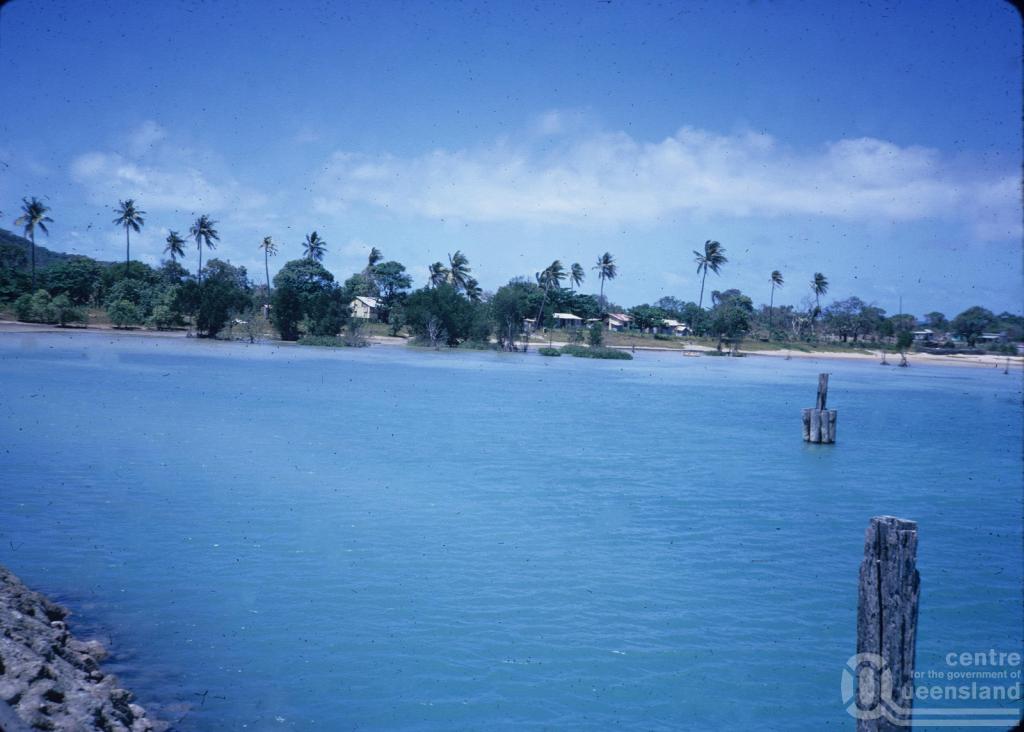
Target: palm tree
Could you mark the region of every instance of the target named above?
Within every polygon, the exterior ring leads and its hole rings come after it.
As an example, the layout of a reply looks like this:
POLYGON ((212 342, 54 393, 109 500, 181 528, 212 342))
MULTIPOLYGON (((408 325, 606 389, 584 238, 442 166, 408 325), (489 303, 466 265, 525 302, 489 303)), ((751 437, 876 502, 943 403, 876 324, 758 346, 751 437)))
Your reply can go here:
POLYGON ((117 216, 113 221, 114 224, 124 227, 126 236, 126 261, 125 276, 129 276, 130 256, 130 233, 133 229, 137 234, 144 224, 144 220, 142 216, 145 212, 136 208, 134 200, 130 199, 119 201, 118 207, 114 209, 117 216))
POLYGON ((829 286, 827 278, 821 272, 816 272, 810 284, 816 300, 815 317, 820 313, 820 296, 827 293, 829 286))
POLYGON ((725 250, 719 242, 712 240, 706 240, 703 253, 694 250, 695 257, 695 261, 698 265, 697 270, 698 273, 703 273, 698 307, 701 308, 706 276, 709 269, 714 273, 718 274, 721 267, 728 261, 724 254, 725 250))
POLYGON ((435 287, 443 283, 447 282, 449 272, 442 262, 435 262, 429 266, 429 282, 431 286, 435 287))
POLYGON ((468 259, 459 249, 453 254, 448 254, 449 264, 447 272, 448 282, 456 288, 465 290, 471 270, 468 259))
POLYGON ((475 302, 480 302, 483 296, 483 292, 477 280, 471 277, 467 280, 466 287, 466 294, 470 301, 475 302))
POLYGON ((262 242, 258 247, 264 251, 265 263, 265 269, 267 285, 266 296, 266 304, 269 305, 270 289, 271 291, 269 272, 269 257, 277 254, 277 246, 273 241, 271 236, 265 236, 262 242))
POLYGON ((311 232, 313 233, 307 235, 304 244, 304 256, 313 261, 322 262, 324 256, 326 252, 326 242, 320 237, 316 231, 311 232))
POLYGON ((183 246, 185 241, 176 230, 170 230, 165 240, 166 244, 164 251, 165 254, 169 255, 172 261, 176 262, 178 257, 184 257, 184 250, 183 246))
POLYGON ((601 282, 600 291, 600 299, 603 309, 605 306, 603 291, 605 281, 614 279, 617 275, 617 267, 613 256, 610 252, 606 252, 599 257, 596 264, 592 269, 599 271, 599 277, 601 282))
POLYGON ((567 275, 562 264, 559 260, 555 260, 551 265, 542 272, 537 274, 537 282, 544 288, 542 300, 538 314, 534 324, 535 328, 539 327, 548 295, 551 287, 556 286, 560 287, 561 281, 565 279, 567 275))
POLYGON ((585 278, 585 272, 582 266, 578 263, 573 263, 570 270, 569 279, 571 289, 582 284, 585 278))
POLYGON ((366 270, 368 272, 373 269, 373 267, 383 259, 383 254, 378 248, 372 247, 368 257, 368 262, 366 270))
POLYGON ((779 270, 773 270, 770 276, 771 287, 771 291, 769 315, 769 327, 770 329, 772 324, 774 291, 776 287, 780 288, 784 286, 784 281, 783 276, 779 270))
POLYGON ((197 271, 197 277, 201 282, 202 270, 202 252, 204 244, 210 250, 217 248, 215 242, 219 241, 219 235, 215 227, 217 222, 211 219, 207 214, 202 214, 190 228, 190 234, 196 242, 199 254, 199 267, 197 271))
POLYGON ((32 197, 31 199, 23 198, 22 215, 14 222, 16 226, 22 226, 26 235, 31 240, 31 279, 33 292, 35 290, 36 278, 35 235, 36 228, 40 229, 43 233, 48 235, 47 223, 54 222, 47 214, 50 208, 36 198, 32 197))

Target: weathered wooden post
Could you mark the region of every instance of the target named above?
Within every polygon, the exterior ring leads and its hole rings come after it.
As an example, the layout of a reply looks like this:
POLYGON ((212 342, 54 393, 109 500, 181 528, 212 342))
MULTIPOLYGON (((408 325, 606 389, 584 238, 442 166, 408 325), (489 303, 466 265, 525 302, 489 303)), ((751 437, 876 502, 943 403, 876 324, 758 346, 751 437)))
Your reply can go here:
POLYGON ((892 732, 909 727, 912 714, 915 655, 920 579, 916 567, 917 523, 887 515, 871 518, 865 537, 864 557, 859 573, 857 624, 857 652, 861 662, 857 678, 856 716, 858 732, 892 732))
POLYGON ((829 375, 823 372, 819 377, 816 407, 802 410, 803 432, 803 438, 805 442, 831 444, 835 442, 835 430, 837 411, 826 409, 829 375))

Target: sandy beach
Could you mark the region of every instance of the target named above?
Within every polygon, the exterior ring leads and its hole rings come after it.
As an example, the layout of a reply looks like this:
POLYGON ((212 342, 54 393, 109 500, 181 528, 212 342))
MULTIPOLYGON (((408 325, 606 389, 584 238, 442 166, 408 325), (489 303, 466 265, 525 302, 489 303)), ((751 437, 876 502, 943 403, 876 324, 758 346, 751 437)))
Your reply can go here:
MULTIPOLYGON (((185 330, 162 331, 140 328, 123 330, 105 326, 68 327, 0 320, 0 334, 58 333, 68 335, 95 333, 117 337, 134 338, 141 337, 183 339, 190 337, 185 330)), ((1024 371, 1024 357, 994 354, 968 355, 942 355, 914 352, 907 355, 910 366, 921 365, 950 366, 981 368, 1011 368, 1024 371)), ((811 353, 793 349, 782 349, 747 351, 740 350, 744 357, 763 357, 793 359, 856 361, 881 363, 882 351, 857 352, 829 351, 811 353)), ((694 356, 716 350, 706 346, 692 344, 683 349, 652 346, 610 346, 620 350, 651 352, 678 353, 682 356, 694 356)), ((402 346, 408 343, 407 339, 387 336, 371 336, 367 339, 375 346, 402 346)), ((892 366, 898 365, 898 356, 887 352, 887 358, 892 366)), ((530 346, 535 349, 547 345, 547 341, 531 341, 530 346)), ((298 345, 291 342, 274 340, 274 344, 280 346, 298 345)))

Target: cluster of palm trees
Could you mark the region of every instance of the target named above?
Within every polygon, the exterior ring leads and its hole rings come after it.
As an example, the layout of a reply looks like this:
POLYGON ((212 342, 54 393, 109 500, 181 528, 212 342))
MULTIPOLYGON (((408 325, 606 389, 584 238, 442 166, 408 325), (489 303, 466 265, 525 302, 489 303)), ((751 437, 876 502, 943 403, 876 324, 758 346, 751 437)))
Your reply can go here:
MULTIPOLYGON (((718 241, 706 240, 703 252, 694 250, 695 260, 698 274, 702 275, 698 307, 702 307, 703 293, 708 270, 719 275, 722 266, 728 262, 724 248, 718 241)), ((819 298, 827 293, 829 286, 828 278, 820 272, 815 272, 810 283, 811 289, 815 297, 815 308, 812 317, 817 318, 821 311, 819 298)), ((774 290, 784 286, 784 279, 782 273, 778 270, 772 270, 769 280, 771 285, 769 312, 769 325, 771 321, 774 304, 774 290)))
POLYGON ((468 257, 457 249, 454 254, 448 254, 448 266, 439 261, 429 265, 428 286, 435 287, 442 284, 449 284, 458 291, 463 291, 472 302, 479 302, 483 296, 483 291, 477 280, 471 276, 468 257))
MULTIPOLYGON (((429 286, 434 287, 446 283, 463 292, 475 303, 481 300, 483 293, 478 281, 472 277, 468 258, 459 249, 448 255, 448 265, 438 261, 429 266, 429 286)), ((31 276, 34 290, 36 281, 35 235, 36 229, 48 235, 47 224, 54 221, 49 215, 50 208, 36 197, 23 198, 21 214, 15 221, 15 226, 21 226, 31 242, 31 276)), ((581 286, 585 277, 584 267, 574 262, 567 271, 559 259, 534 276, 544 292, 539 319, 551 288, 560 286, 567 278, 572 289, 581 286)), ((130 273, 130 236, 132 232, 139 233, 145 224, 145 212, 138 207, 133 198, 118 201, 113 224, 124 228, 126 240, 125 275, 130 273)), ((702 308, 706 278, 709 271, 718 275, 728 260, 721 242, 707 239, 703 251, 693 250, 701 281, 698 308, 702 308)), ((203 248, 214 250, 219 239, 215 220, 203 213, 190 227, 188 233, 196 243, 199 259, 197 274, 201 281, 203 248)), ((597 271, 600 282, 600 302, 604 305, 604 283, 617 277, 618 269, 613 254, 606 252, 598 258, 593 270, 597 271)), ((327 251, 326 242, 315 230, 305 237, 302 254, 311 261, 322 262, 327 251)), ((185 256, 185 239, 175 230, 170 230, 166 238, 165 254, 173 261, 185 256)), ((810 284, 815 300, 814 319, 821 313, 820 298, 828 292, 829 282, 824 274, 815 271, 810 284)), ((267 292, 270 292, 269 258, 278 254, 277 244, 267 235, 258 247, 264 252, 267 292)), ((772 270, 770 277, 771 289, 769 311, 769 323, 773 312, 775 289, 784 287, 784 279, 780 270, 772 270)), ((368 272, 383 256, 375 246, 368 257, 368 272)))

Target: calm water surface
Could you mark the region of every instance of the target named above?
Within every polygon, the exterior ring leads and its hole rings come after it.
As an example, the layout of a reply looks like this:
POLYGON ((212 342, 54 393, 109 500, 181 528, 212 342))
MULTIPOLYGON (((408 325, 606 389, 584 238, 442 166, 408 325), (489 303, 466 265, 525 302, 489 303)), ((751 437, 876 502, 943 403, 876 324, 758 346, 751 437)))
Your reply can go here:
POLYGON ((853 729, 840 696, 840 674, 855 645, 856 579, 868 517, 889 512, 919 521, 922 586, 917 668, 944 668, 948 651, 1017 650, 1022 644, 1021 378, 1002 371, 752 358, 718 359, 639 353, 633 363, 482 353, 439 354, 380 347, 353 352, 86 335, 0 335, 0 562, 76 611, 76 631, 111 639, 114 669, 147 707, 189 730, 386 729, 853 729), (838 446, 808 446, 800 440, 799 408, 812 404, 819 369, 832 372, 830 403, 839 410, 838 446))

